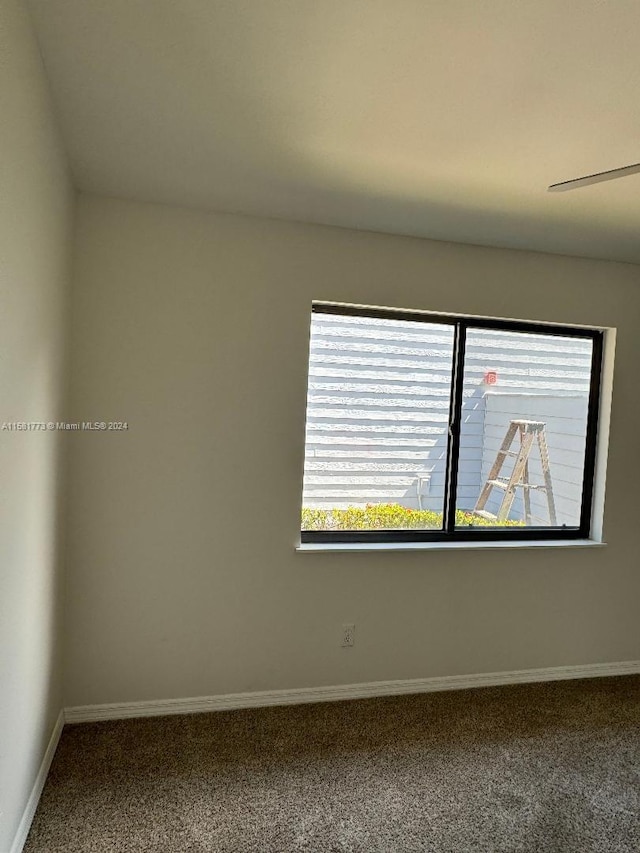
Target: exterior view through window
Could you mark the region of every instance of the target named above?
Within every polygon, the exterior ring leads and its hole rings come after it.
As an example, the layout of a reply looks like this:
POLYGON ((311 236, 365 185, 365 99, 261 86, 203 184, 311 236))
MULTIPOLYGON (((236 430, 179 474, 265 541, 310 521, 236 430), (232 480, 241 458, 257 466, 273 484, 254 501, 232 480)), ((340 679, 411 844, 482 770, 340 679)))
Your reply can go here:
POLYGON ((468 318, 314 303, 311 327, 301 539, 306 542, 391 541, 526 538, 581 538, 589 536, 603 333, 597 330, 476 318, 468 318))

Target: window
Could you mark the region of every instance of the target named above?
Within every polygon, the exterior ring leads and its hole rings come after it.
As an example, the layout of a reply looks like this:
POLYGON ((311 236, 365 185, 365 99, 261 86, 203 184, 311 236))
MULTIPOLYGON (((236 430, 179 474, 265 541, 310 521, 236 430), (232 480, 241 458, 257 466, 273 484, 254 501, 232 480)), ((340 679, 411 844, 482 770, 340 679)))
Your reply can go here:
POLYGON ((371 542, 589 538, 603 334, 598 330, 505 320, 451 316, 408 311, 314 303, 311 326, 302 517, 302 542, 371 542))

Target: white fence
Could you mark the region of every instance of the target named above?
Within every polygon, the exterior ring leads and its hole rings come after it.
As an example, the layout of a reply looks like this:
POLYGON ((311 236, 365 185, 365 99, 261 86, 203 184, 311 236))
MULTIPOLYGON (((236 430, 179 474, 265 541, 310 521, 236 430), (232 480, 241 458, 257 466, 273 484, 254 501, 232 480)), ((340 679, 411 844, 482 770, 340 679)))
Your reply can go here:
MULTIPOLYGON (((442 509, 446 456, 453 332, 450 326, 333 315, 314 314, 312 324, 303 505, 310 507, 331 508, 395 502, 411 508, 442 509)), ((590 341, 480 330, 468 330, 460 459, 458 507, 472 508, 511 417, 548 420, 549 446, 553 447, 551 471, 558 484, 559 523, 572 523, 581 486, 580 440, 582 444, 590 373, 590 341), (497 373, 497 383, 491 386, 484 380, 489 372, 497 373), (569 447, 560 424, 573 436, 569 447), (565 445, 568 456, 561 455, 565 445)), ((518 501, 511 516, 516 518, 522 509, 518 501)), ((544 513, 537 496, 535 514, 544 513)), ((532 480, 536 470, 532 455, 532 480)))

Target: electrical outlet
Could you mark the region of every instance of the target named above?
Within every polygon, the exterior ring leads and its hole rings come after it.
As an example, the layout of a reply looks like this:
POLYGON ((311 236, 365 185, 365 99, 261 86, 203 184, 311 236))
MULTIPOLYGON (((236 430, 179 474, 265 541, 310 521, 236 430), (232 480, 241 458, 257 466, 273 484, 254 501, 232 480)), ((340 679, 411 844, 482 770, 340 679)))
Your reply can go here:
POLYGON ((353 647, 355 640, 355 624, 350 623, 348 624, 343 624, 342 629, 342 638, 341 647, 353 647))

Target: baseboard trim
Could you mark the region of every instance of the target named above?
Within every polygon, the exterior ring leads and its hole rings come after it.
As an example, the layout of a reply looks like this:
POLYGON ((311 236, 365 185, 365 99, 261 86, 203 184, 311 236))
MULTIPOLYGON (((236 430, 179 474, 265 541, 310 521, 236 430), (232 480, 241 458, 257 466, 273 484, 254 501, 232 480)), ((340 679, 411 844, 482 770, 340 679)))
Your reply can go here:
POLYGON ((47 748, 45 752, 30 795, 26 805, 9 853, 21 853, 27 838, 56 750, 62 733, 65 721, 65 712, 61 710, 55 723, 47 748))
POLYGON ((169 699, 68 707, 65 711, 65 722, 74 723, 209 712, 284 705, 288 705, 466 689, 479 687, 624 675, 640 673, 640 661, 617 662, 465 675, 364 683, 344 685, 229 694, 181 699, 169 699))

